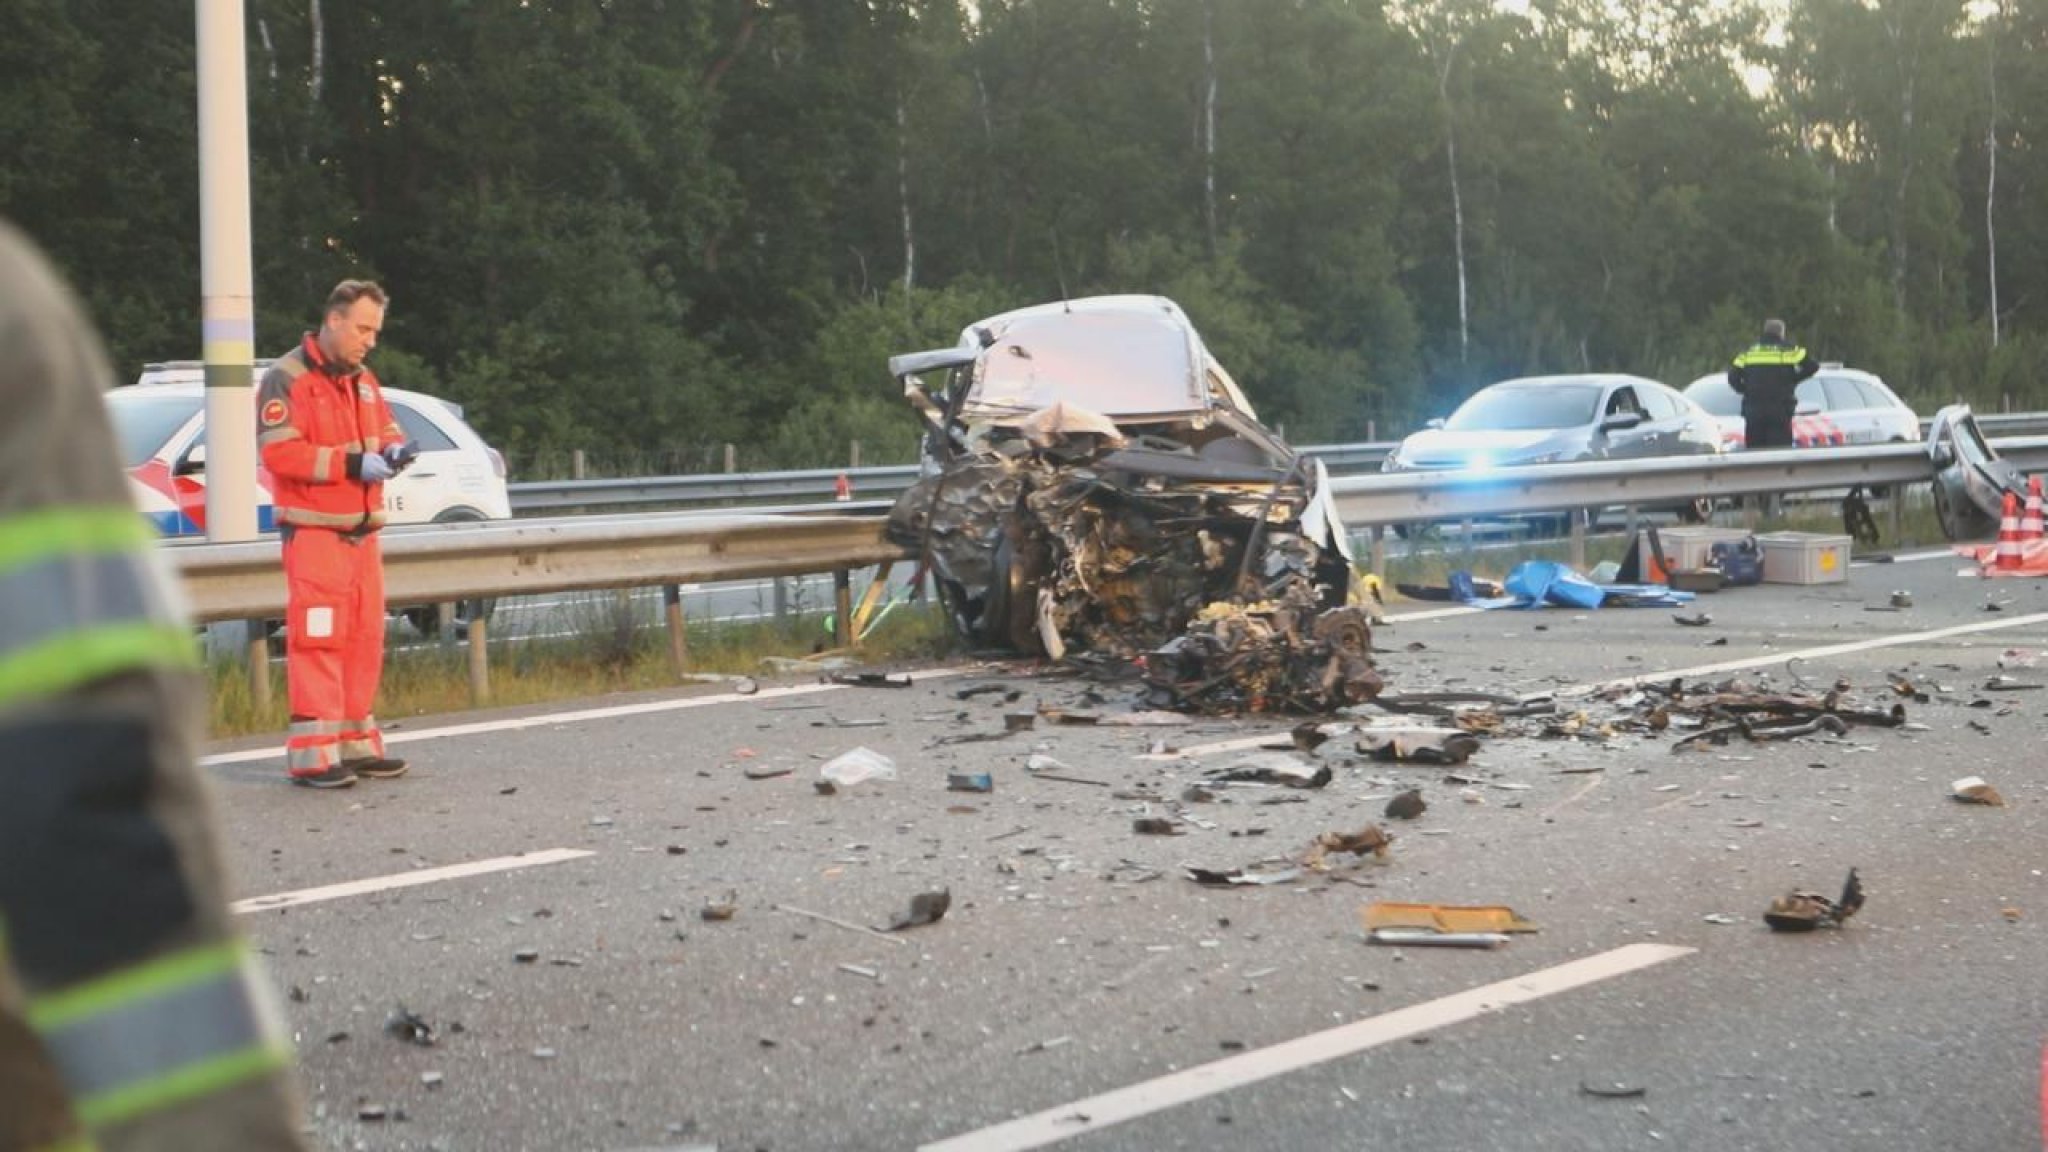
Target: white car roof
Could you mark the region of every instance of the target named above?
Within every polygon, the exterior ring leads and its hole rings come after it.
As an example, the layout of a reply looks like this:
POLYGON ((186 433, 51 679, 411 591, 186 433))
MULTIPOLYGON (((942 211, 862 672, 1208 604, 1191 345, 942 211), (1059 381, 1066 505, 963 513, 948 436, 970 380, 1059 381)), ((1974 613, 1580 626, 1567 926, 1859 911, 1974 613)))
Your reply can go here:
MULTIPOLYGON (((198 361, 176 361, 145 364, 142 379, 118 386, 106 394, 111 398, 124 394, 189 395, 202 395, 204 391, 203 364, 198 361)), ((381 389, 387 397, 412 402, 416 408, 424 404, 442 407, 460 416, 460 407, 432 395, 386 386, 381 389)), ((255 361, 255 376, 259 382, 264 370, 273 362, 267 359, 255 361)))

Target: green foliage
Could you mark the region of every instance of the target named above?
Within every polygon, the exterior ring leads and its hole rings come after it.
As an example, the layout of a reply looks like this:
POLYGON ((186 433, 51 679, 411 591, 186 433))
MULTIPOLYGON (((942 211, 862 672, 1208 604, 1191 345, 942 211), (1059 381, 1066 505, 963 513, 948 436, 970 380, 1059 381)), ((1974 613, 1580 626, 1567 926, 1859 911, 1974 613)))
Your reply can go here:
MULTIPOLYGON (((975 318, 1073 293, 1153 291, 1178 299, 1266 418, 1302 443, 1398 432, 1506 375, 1590 368, 1646 372, 1681 384, 1724 363, 1766 315, 1782 315, 1815 352, 1877 371, 1921 405, 1962 396, 1989 408, 2039 392, 2048 329, 2048 4, 1951 0, 1533 1, 1524 12, 1483 0, 872 0, 857 4, 689 0, 599 5, 250 2, 247 49, 253 259, 260 352, 286 347, 341 276, 377 276, 395 299, 379 364, 392 382, 450 395, 524 475, 563 471, 577 449, 599 470, 722 468, 728 443, 744 467, 804 467, 911 459, 918 429, 884 369, 889 354, 948 344, 975 318)), ((143 360, 196 354, 200 313, 195 49, 190 8, 20 0, 0 10, 0 63, 12 80, 0 117, 0 210, 36 234, 80 287, 126 374, 143 360)))

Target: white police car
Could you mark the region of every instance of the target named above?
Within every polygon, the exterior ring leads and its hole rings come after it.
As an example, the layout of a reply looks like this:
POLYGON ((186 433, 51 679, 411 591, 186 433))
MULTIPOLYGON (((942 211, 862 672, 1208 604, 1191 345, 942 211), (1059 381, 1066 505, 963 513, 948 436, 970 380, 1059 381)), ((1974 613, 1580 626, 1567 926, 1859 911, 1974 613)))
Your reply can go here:
MULTIPOLYGON (((107 400, 133 490, 145 514, 164 536, 197 536, 205 533, 205 393, 201 361, 176 361, 147 364, 136 384, 107 392, 107 400)), ((467 425, 456 405, 419 393, 385 387, 383 393, 407 439, 420 449, 415 464, 383 486, 389 524, 507 519, 511 517, 504 459, 467 425)), ((275 529, 269 475, 258 464, 258 525, 263 532, 275 529)), ((269 362, 260 360, 255 367, 258 380, 269 362)))

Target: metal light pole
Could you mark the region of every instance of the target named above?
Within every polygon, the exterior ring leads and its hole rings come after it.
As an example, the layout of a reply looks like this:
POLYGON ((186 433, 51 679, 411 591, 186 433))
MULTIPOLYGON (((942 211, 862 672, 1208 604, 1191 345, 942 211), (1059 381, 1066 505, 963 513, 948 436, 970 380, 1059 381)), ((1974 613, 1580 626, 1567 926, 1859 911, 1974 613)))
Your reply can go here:
MULTIPOLYGON (((202 263, 202 347, 206 400, 207 537, 213 541, 248 541, 257 537, 256 458, 253 374, 254 334, 243 0, 196 0, 202 263)), ((248 628, 247 658, 252 702, 266 708, 271 697, 267 632, 263 621, 250 621, 248 628)))
POLYGON ((253 388, 254 334, 243 0, 196 0, 202 263, 202 341, 206 395, 207 459, 206 511, 208 539, 216 541, 246 541, 257 537, 255 420, 253 388))

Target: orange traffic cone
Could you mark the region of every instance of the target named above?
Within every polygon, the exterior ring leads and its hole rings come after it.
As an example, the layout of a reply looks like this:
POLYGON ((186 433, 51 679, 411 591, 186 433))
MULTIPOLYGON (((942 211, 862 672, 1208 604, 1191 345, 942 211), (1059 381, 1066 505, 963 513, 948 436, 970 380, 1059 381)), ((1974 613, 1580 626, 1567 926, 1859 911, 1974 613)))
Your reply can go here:
POLYGON ((844 502, 852 500, 852 489, 849 477, 844 473, 840 473, 836 479, 834 487, 834 497, 836 501, 844 502))
POLYGON ((2009 490, 2004 495, 1994 566, 1998 570, 2012 570, 2022 568, 2024 564, 2019 536, 2019 500, 2017 494, 2009 490))
POLYGON ((2035 475, 2028 478, 2028 493, 2020 526, 2020 540, 2024 543, 2040 539, 2043 535, 2043 482, 2041 476, 2035 475))

